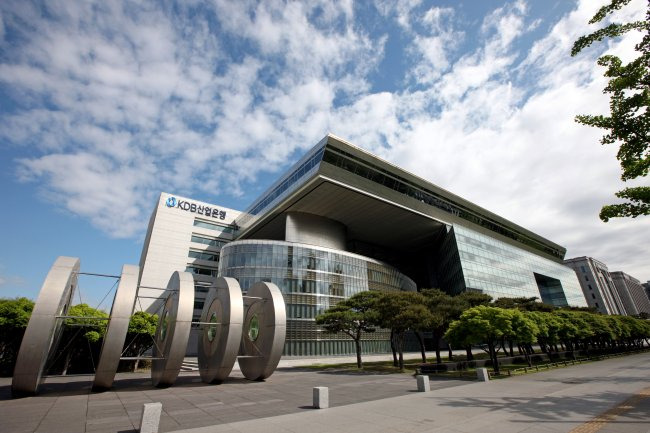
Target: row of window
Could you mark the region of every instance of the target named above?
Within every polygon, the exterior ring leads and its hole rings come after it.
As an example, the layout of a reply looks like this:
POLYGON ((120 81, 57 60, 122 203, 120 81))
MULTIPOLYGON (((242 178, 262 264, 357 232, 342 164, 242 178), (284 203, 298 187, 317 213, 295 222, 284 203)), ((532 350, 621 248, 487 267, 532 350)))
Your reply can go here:
POLYGON ((219 254, 210 252, 190 250, 187 257, 203 260, 217 262, 219 261, 219 254))
POLYGON ((203 275, 207 276, 216 277, 218 276, 218 270, 214 269, 207 268, 194 265, 190 265, 192 266, 187 266, 185 271, 188 272, 198 275, 203 275))
MULTIPOLYGON (((245 214, 256 215, 258 214, 279 197, 288 191, 291 186, 292 186, 306 174, 319 164, 323 154, 324 147, 316 151, 316 153, 289 174, 286 177, 282 182, 266 195, 256 202, 252 206, 245 214)), ((245 225, 247 219, 244 218, 240 220, 242 225, 245 225)))
POLYGON ((205 245, 219 248, 226 244, 226 242, 214 238, 210 238, 193 234, 191 237, 191 242, 203 244, 205 245))
POLYGON ((233 226, 229 225, 222 224, 204 221, 203 220, 195 219, 193 224, 194 226, 222 232, 228 234, 234 233, 235 229, 233 226))

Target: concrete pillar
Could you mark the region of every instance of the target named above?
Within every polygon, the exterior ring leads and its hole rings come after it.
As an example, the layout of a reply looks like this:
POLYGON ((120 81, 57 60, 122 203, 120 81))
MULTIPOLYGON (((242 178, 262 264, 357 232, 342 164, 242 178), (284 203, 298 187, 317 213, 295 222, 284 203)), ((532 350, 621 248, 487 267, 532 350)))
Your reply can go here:
POLYGON ((159 422, 162 410, 162 403, 158 402, 154 403, 147 403, 143 405, 143 407, 139 431, 141 433, 158 433, 159 422))
POLYGON ((426 375, 417 375, 416 378, 417 380, 417 384, 418 392, 429 392, 430 390, 430 386, 429 377, 426 375))
POLYGON ((479 368, 475 371, 477 371, 477 376, 479 380, 479 381, 483 381, 486 382, 490 380, 489 377, 488 370, 485 368, 479 368))
POLYGON ((329 407, 329 402, 328 387, 313 387, 313 404, 314 408, 320 409, 324 409, 329 407))

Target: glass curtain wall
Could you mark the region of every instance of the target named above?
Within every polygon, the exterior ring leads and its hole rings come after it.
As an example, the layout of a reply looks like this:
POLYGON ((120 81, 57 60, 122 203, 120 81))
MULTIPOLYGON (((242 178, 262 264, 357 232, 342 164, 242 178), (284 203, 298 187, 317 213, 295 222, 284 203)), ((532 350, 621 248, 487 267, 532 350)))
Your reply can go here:
MULTIPOLYGON (((222 248, 219 269, 219 276, 237 278, 244 293, 256 282, 265 281, 275 283, 282 291, 287 309, 287 339, 283 355, 328 355, 349 354, 355 352, 353 341, 345 335, 324 333, 313 321, 316 316, 342 300, 362 291, 371 290, 387 291, 406 290, 417 290, 414 282, 391 266, 366 257, 342 251, 281 241, 243 240, 230 243, 222 248)), ((389 332, 381 330, 367 335, 361 345, 365 353, 390 351, 389 332)))
POLYGON ((533 297, 542 298, 537 280, 557 280, 564 292, 568 305, 575 306, 587 306, 586 302, 575 273, 571 268, 544 258, 456 224, 454 231, 464 277, 466 289, 474 289, 490 295, 495 298, 504 297, 533 297))

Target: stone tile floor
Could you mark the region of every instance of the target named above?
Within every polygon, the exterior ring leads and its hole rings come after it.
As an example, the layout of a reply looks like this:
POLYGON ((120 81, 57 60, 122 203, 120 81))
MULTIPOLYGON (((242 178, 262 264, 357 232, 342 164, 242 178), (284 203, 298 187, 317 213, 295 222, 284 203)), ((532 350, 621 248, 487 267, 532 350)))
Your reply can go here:
MULTIPOLYGON (((337 370, 320 372, 295 367, 279 369, 264 382, 247 381, 238 370, 220 385, 203 385, 197 372, 181 373, 175 386, 164 389, 152 388, 148 374, 139 373, 118 374, 113 390, 100 393, 90 392, 92 376, 49 377, 44 383, 38 396, 16 399, 10 397, 10 378, 0 378, 0 431, 20 433, 25 432, 69 433, 80 432, 133 432, 138 427, 142 405, 149 402, 161 402, 163 406, 160 428, 161 432, 262 418, 311 410, 313 386, 326 386, 330 387, 330 403, 332 407, 411 394, 417 389, 415 378, 407 374, 371 374, 337 370)), ((468 382, 444 379, 432 383, 432 389, 450 387, 468 382)))

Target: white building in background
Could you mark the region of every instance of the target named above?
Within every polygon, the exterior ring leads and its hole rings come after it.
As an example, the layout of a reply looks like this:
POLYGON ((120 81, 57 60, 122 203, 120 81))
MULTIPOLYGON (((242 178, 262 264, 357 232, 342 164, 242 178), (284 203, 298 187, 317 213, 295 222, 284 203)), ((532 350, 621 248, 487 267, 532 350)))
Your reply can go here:
POLYGON ((607 266, 603 263, 591 257, 584 256, 565 260, 564 264, 572 268, 576 273, 586 299, 589 306, 595 308, 601 313, 606 314, 625 315, 626 311, 623 303, 614 284, 607 266))
POLYGON ((621 271, 614 272, 611 272, 611 276, 617 290, 625 306, 628 315, 637 315, 641 313, 645 313, 650 314, 650 301, 643 286, 639 280, 621 271))
MULTIPOLYGON (((232 239, 234 230, 233 221, 240 215, 238 211, 162 192, 157 204, 151 215, 140 261, 139 299, 135 310, 144 310, 156 314, 162 305, 161 299, 165 296, 164 291, 170 278, 174 271, 186 271, 194 273, 195 287, 194 321, 199 321, 208 288, 217 275, 221 247, 232 239)), ((192 329, 187 354, 195 354, 197 349, 196 329, 192 329)))

